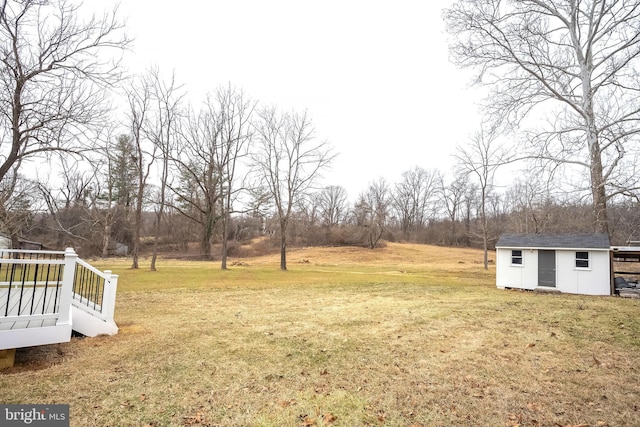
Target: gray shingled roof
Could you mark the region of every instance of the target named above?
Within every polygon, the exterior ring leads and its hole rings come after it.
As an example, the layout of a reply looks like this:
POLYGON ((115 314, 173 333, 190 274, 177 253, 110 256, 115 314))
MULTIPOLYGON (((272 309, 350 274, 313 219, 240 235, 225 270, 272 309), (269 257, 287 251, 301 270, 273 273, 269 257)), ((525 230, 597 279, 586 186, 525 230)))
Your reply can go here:
POLYGON ((552 235, 538 234, 502 234, 496 243, 495 247, 504 247, 515 248, 519 247, 528 248, 557 248, 610 249, 610 241, 608 235, 604 234, 556 234, 552 235))

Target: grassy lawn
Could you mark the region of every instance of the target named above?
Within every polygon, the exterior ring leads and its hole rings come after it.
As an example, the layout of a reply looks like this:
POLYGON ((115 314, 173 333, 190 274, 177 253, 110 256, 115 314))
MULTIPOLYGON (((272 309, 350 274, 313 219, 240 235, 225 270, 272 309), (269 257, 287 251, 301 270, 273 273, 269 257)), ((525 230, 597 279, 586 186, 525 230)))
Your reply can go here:
POLYGON ((128 261, 93 262, 120 275, 116 312, 120 333, 113 337, 73 338, 70 343, 17 350, 15 366, 0 373, 0 403, 70 403, 72 426, 478 426, 640 426, 640 301, 630 299, 530 293, 495 289, 495 268, 483 271, 480 251, 391 244, 381 250, 334 248, 295 250, 289 254, 289 272, 278 271, 278 256, 249 259, 225 272, 215 263, 160 260, 158 272, 130 271, 128 261))

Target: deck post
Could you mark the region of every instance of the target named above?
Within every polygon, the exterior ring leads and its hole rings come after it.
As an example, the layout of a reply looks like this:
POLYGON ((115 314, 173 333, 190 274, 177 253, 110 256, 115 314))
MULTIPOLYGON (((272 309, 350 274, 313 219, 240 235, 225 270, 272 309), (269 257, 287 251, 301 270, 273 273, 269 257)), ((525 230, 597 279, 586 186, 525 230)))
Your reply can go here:
POLYGON ((65 257, 63 273, 62 286, 59 304, 59 317, 56 324, 61 325, 66 324, 71 325, 71 303, 72 299, 75 274, 78 257, 73 248, 65 248, 65 257))
POLYGON ((0 370, 6 369, 14 366, 16 349, 3 349, 5 350, 0 350, 0 370))
POLYGON ((104 273, 105 284, 103 294, 102 314, 110 321, 113 321, 114 316, 115 304, 117 289, 118 275, 112 274, 112 270, 105 270, 104 273))

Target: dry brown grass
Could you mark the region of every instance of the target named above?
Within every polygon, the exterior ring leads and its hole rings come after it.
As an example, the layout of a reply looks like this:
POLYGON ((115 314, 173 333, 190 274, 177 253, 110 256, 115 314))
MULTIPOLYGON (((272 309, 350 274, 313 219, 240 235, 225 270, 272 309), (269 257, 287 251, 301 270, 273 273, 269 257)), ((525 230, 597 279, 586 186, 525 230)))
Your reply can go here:
POLYGON ((118 336, 78 339, 65 344, 18 350, 16 366, 0 374, 0 401, 9 403, 70 403, 73 426, 218 426, 495 426, 638 425, 640 410, 640 376, 636 360, 640 344, 639 301, 615 298, 538 294, 494 289, 494 271, 483 272, 480 251, 391 244, 381 250, 350 248, 301 249, 289 254, 290 272, 278 272, 278 256, 242 260, 248 265, 223 272, 210 263, 162 262, 158 273, 126 270, 126 264, 111 266, 121 277, 116 319, 121 329, 118 336))

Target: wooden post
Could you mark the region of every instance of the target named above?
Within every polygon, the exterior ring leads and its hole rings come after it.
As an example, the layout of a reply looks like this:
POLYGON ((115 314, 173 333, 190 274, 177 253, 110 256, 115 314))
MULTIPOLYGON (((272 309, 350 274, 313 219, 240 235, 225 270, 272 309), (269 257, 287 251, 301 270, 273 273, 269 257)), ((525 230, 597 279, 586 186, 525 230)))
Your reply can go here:
POLYGON ((609 254, 610 277, 610 295, 615 295, 615 281, 614 260, 614 251, 610 249, 609 254))

